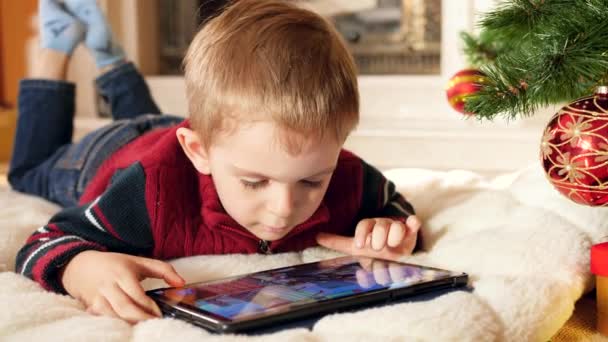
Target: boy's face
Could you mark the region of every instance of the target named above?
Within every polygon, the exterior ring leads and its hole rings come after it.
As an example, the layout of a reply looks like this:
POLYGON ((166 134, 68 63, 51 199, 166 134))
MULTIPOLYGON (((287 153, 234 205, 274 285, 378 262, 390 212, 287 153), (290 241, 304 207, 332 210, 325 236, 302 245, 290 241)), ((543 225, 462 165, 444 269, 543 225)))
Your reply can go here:
POLYGON ((318 208, 326 192, 342 146, 332 136, 321 139, 303 139, 303 146, 297 155, 289 154, 277 138, 282 132, 274 123, 263 121, 241 126, 229 134, 219 134, 216 140, 205 153, 202 172, 211 174, 222 204, 227 213, 240 224, 260 239, 272 241, 282 238, 297 225, 307 220, 318 208))

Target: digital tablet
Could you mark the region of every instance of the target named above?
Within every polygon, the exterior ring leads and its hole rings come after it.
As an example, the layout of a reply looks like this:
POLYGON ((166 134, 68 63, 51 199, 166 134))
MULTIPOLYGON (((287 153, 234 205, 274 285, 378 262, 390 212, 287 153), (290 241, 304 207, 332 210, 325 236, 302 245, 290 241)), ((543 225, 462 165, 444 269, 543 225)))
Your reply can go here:
POLYGON ((410 264, 369 258, 348 256, 338 258, 257 272, 213 281, 190 284, 179 288, 167 288, 151 290, 146 293, 157 302, 164 316, 181 319, 214 332, 224 333, 245 332, 312 316, 348 310, 437 290, 467 285, 468 274, 410 264))

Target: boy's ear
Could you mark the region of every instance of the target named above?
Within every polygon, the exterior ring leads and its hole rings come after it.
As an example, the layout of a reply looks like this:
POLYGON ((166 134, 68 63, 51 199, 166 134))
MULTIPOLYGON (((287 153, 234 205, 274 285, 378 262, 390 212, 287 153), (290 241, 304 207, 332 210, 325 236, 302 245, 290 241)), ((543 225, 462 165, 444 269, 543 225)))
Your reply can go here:
POLYGON ((177 129, 176 134, 178 140, 184 152, 198 172, 208 175, 210 174, 209 160, 207 150, 203 146, 198 135, 190 129, 182 127, 177 129))

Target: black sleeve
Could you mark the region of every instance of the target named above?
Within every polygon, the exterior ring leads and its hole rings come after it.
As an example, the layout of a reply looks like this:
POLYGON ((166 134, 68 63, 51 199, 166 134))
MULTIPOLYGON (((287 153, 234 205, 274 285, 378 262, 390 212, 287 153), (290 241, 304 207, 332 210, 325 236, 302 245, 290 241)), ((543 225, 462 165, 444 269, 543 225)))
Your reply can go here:
POLYGON ((118 172, 104 193, 92 202, 81 206, 64 209, 50 219, 48 224, 35 231, 17 254, 16 271, 38 282, 46 289, 66 293, 58 278, 58 270, 77 254, 86 250, 111 251, 137 255, 151 254, 154 244, 145 198, 145 173, 140 163, 136 163, 118 172))

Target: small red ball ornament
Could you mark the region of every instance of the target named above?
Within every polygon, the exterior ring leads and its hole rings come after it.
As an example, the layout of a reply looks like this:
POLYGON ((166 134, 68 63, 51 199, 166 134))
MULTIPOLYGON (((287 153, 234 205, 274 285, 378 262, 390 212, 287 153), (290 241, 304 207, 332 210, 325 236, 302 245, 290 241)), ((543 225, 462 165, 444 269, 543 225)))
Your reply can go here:
POLYGON ((592 206, 608 206, 608 87, 600 86, 594 95, 582 98, 561 108, 550 120, 545 129, 542 138, 540 156, 547 178, 558 191, 576 203, 592 206))
POLYGON ((448 101, 451 107, 462 114, 470 115, 474 113, 466 112, 464 108, 467 97, 478 92, 487 79, 484 73, 478 70, 472 69, 465 69, 458 72, 451 77, 446 86, 446 93, 448 101))

